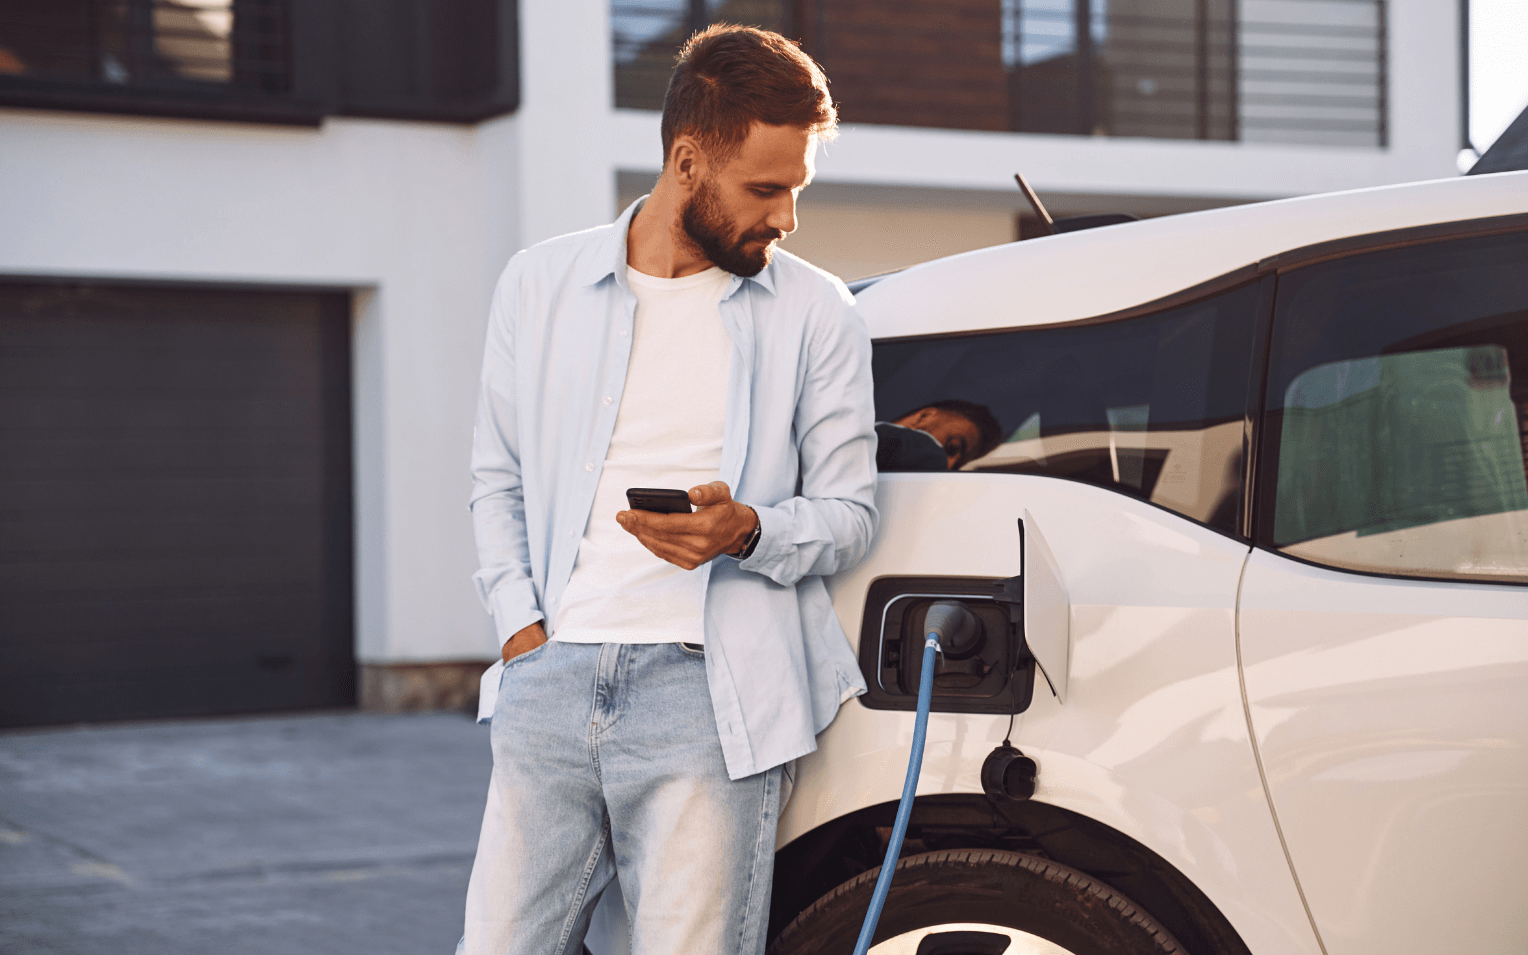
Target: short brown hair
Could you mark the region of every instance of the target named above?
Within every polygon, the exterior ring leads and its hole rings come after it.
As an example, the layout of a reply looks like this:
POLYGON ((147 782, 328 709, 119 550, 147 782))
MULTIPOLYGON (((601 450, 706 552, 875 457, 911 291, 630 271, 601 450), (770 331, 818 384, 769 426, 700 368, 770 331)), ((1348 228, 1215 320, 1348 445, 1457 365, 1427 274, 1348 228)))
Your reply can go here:
POLYGON ((677 136, 692 135, 716 160, 725 162, 734 156, 755 123, 806 128, 820 137, 831 139, 836 131, 837 115, 822 68, 791 41, 777 33, 756 28, 717 23, 692 35, 682 47, 664 99, 661 131, 665 166, 677 136))

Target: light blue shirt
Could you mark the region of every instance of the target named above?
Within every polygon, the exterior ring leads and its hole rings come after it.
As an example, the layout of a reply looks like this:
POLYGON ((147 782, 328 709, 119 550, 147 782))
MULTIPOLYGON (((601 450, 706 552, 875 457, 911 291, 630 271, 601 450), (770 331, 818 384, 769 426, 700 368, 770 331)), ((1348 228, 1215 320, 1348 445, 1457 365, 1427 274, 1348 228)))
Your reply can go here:
MULTIPOLYGON (((847 289, 838 279, 779 249, 770 265, 752 278, 731 277, 719 311, 732 340, 720 476, 758 514, 762 537, 749 559, 718 558, 692 572, 706 577, 704 614, 707 675, 728 774, 737 780, 811 752, 842 703, 866 690, 856 659, 833 609, 822 578, 859 562, 875 532, 875 446, 869 336, 847 289)), ((496 288, 489 318, 473 452, 471 509, 481 568, 473 579, 503 641, 537 620, 552 621, 571 575, 615 424, 630 356, 636 300, 627 283, 627 231, 641 199, 613 224, 543 242, 511 258, 496 288)), ((482 713, 492 711, 501 665, 485 674, 482 713)))

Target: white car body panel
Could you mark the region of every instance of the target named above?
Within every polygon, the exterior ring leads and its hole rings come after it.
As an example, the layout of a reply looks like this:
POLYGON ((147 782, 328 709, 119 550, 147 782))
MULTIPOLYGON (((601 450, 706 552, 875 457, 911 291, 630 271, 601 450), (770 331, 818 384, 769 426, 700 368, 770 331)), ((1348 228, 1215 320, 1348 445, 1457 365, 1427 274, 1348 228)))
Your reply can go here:
MULTIPOLYGON (((880 477, 877 502, 885 519, 869 554, 857 568, 832 580, 836 611, 856 642, 867 590, 874 578, 893 575, 1009 577, 1021 571, 1018 520, 1027 512, 1044 533, 1070 600, 1071 660, 1067 701, 1062 705, 1039 677, 1032 706, 1015 720, 1013 742, 1039 764, 1037 799, 1089 816, 1139 840, 1189 877, 1224 913, 1255 953, 1317 953, 1320 949, 1297 893, 1268 808, 1250 742, 1236 666, 1234 620, 1237 587, 1248 547, 1150 504, 1077 482, 1022 475, 891 474, 880 477)), ((851 700, 820 739, 820 750, 798 762, 795 789, 779 823, 780 846, 845 813, 898 799, 907 763, 915 715, 902 711, 873 711, 851 700)), ((917 793, 980 793, 981 761, 1003 738, 1008 716, 934 713, 917 793)))
POLYGON ((1522 872, 1528 843, 1528 587, 1389 579, 1316 567, 1260 550, 1248 561, 1241 595, 1240 640, 1251 719, 1272 799, 1297 874, 1329 955, 1371 955, 1407 951, 1508 952, 1528 936, 1528 909, 1522 872))
POLYGON ((979 250, 916 266, 872 285, 856 296, 874 338, 1056 323, 1089 318, 1140 305, 1179 292, 1282 252, 1335 239, 1421 225, 1528 212, 1528 173, 1523 171, 1377 188, 1216 209, 1051 236, 979 250))

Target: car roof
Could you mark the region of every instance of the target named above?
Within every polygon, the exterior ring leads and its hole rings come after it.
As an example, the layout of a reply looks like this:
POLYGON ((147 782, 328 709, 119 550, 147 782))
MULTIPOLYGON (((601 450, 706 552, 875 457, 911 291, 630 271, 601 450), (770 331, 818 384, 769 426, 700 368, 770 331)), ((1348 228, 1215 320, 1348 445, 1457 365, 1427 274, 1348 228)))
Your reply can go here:
POLYGON ((1370 234, 1493 217, 1528 214, 1528 170, 1381 187, 1250 204, 1158 218, 1010 243, 935 260, 887 276, 860 290, 856 298, 874 339, 1075 321, 1108 315, 1165 299, 1243 269, 1250 280, 1257 264, 1292 250, 1370 234))

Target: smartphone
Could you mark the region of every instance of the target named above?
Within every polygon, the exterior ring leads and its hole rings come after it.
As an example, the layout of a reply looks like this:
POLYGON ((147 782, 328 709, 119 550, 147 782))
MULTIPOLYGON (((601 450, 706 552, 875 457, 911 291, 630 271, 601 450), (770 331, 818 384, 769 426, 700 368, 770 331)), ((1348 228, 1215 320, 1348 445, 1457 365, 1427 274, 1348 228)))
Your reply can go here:
POLYGON ((691 513, 692 509, 687 491, 674 489, 650 488, 630 488, 626 491, 629 507, 634 510, 641 510, 659 513, 691 513))

